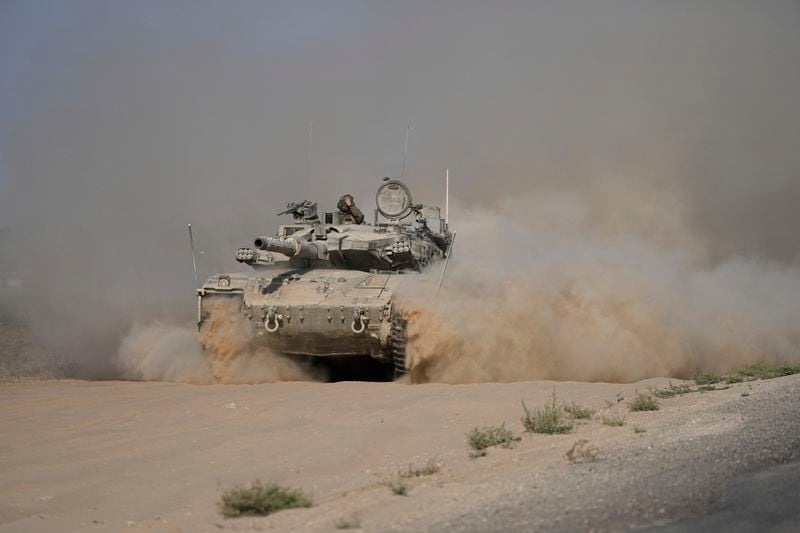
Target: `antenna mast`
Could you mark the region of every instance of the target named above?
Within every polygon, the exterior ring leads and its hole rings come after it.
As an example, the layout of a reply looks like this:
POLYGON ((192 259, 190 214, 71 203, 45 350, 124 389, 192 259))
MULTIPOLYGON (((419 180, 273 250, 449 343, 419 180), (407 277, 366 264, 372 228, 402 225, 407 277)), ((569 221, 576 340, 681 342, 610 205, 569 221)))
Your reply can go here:
POLYGON ((401 179, 404 179, 406 163, 407 149, 410 130, 410 125, 408 125, 406 130, 404 147, 402 167, 401 179))
POLYGON ((306 197, 310 194, 311 165, 311 152, 313 132, 313 121, 309 123, 309 129, 307 151, 307 164, 306 187, 306 197))
POLYGON ((195 249, 192 232, 192 228, 191 224, 188 224, 188 229, 192 259, 193 266, 194 272, 195 284, 195 288, 197 288, 199 284, 196 264, 195 253, 195 249))
POLYGON ((445 228, 447 228, 449 224, 449 169, 450 168, 446 169, 445 206, 445 228))

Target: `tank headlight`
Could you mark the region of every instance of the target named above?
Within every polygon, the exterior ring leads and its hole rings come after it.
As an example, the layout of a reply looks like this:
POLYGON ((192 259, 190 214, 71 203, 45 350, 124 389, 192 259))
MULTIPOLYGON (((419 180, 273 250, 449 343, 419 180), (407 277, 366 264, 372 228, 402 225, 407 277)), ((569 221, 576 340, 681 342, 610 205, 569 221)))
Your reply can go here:
POLYGON ((226 288, 230 286, 230 279, 226 278, 220 278, 218 281, 218 287, 222 288, 226 288))

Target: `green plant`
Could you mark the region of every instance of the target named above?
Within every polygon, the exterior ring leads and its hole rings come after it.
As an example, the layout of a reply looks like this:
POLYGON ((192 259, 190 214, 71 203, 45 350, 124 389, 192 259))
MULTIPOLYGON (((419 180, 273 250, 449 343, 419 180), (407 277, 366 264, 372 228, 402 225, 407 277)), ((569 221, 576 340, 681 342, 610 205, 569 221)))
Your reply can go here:
POLYGON ((619 415, 606 415, 602 417, 602 421, 604 425, 612 426, 616 427, 620 427, 625 425, 625 420, 619 415))
MULTIPOLYGON (((770 365, 763 363, 759 363, 743 367, 728 375, 725 379, 732 379, 742 381, 747 381, 761 379, 769 379, 791 375, 800 373, 800 365, 782 364, 784 365, 770 365)), ((727 381, 731 383, 738 381, 727 381)))
POLYGON ((416 467, 411 464, 409 464, 407 469, 402 469, 398 472, 399 478, 411 478, 432 475, 438 473, 441 469, 441 465, 433 459, 429 459, 424 465, 416 467))
POLYGON ((564 410, 574 419, 590 419, 595 411, 593 410, 579 405, 574 402, 570 404, 564 406, 564 410))
POLYGON ((641 393, 637 392, 635 398, 629 402, 629 409, 632 411, 654 411, 659 409, 658 400, 651 395, 646 393, 641 393))
POLYGON ((238 486, 224 492, 218 505, 221 514, 227 518, 243 516, 265 516, 288 508, 306 508, 312 506, 312 500, 298 489, 287 488, 274 483, 264 484, 257 480, 248 487, 238 486))
POLYGON ((595 462, 598 458, 599 450, 585 439, 581 439, 575 443, 572 447, 566 454, 567 459, 571 462, 576 463, 595 462))
POLYGON ((652 395, 658 398, 666 399, 674 397, 678 395, 686 394, 692 392, 690 385, 685 383, 678 385, 673 385, 670 381, 668 387, 662 389, 656 388, 652 390, 652 395))
POLYGON ((385 482, 385 485, 391 490, 393 494, 398 495, 404 496, 408 494, 409 488, 407 484, 403 479, 398 478, 385 482))
POLYGON ((504 423, 499 426, 487 426, 480 428, 476 427, 466 434, 467 444, 476 452, 472 455, 476 457, 485 456, 487 448, 499 445, 506 448, 511 447, 515 441, 519 441, 521 439, 514 435, 512 431, 508 430, 504 423))
POLYGON ((572 430, 573 424, 564 417, 562 410, 557 404, 557 399, 554 391, 550 401, 547 402, 542 410, 537 409, 533 411, 529 410, 523 400, 522 405, 524 412, 521 420, 525 431, 532 433, 553 434, 567 433, 572 430))
POLYGON ((702 393, 702 392, 717 391, 726 390, 731 388, 732 387, 728 386, 719 387, 715 385, 704 385, 698 387, 698 391, 702 393))
POLYGON ((696 375, 695 382, 698 385, 711 385, 719 382, 723 380, 723 377, 713 373, 707 372, 696 375))

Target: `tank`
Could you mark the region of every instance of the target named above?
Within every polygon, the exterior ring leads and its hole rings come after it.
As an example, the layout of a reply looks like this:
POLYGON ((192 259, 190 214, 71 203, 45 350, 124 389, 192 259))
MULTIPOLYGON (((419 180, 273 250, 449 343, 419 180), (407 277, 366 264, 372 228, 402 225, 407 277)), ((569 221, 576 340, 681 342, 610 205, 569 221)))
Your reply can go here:
POLYGON ((376 209, 373 223, 358 224, 338 210, 318 215, 316 203, 306 201, 289 204, 279 215, 290 215, 293 221, 280 225, 276 234, 254 237, 253 246, 238 249, 235 256, 237 261, 250 267, 248 272, 219 274, 210 277, 198 290, 198 327, 208 318, 212 306, 207 305, 210 298, 232 298, 252 328, 255 342, 262 343, 275 352, 297 357, 338 359, 368 356, 384 364, 396 378, 405 373, 406 318, 395 304, 395 296, 400 286, 438 262, 442 275, 453 237, 438 207, 413 203, 410 188, 400 180, 384 178, 376 193, 376 209))

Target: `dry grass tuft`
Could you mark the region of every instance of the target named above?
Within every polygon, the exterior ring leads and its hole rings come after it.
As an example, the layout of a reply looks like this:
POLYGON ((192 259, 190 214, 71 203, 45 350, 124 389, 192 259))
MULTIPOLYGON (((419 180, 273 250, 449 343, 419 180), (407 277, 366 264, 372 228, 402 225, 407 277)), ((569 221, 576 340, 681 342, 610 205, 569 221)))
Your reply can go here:
POLYGON ((574 402, 570 404, 564 406, 564 410, 574 419, 586 420, 591 418, 595 411, 593 410, 579 405, 574 402))
POLYGON ((398 472, 399 478, 412 478, 432 475, 438 473, 441 469, 442 465, 434 459, 429 459, 424 465, 415 467, 411 464, 408 465, 407 469, 403 469, 398 472))
POLYGON ((606 415, 602 417, 602 424, 615 427, 620 427, 625 425, 625 420, 620 415, 616 414, 609 414, 611 415, 606 415))
POLYGON ((650 394, 637 392, 635 397, 629 404, 629 409, 632 411, 654 411, 659 410, 660 407, 657 399, 650 394))
POLYGON ((243 516, 265 516, 285 509, 296 508, 306 508, 312 506, 312 500, 299 489, 287 488, 274 483, 264 484, 257 480, 248 487, 238 486, 224 492, 218 505, 221 514, 227 518, 243 516))
POLYGON ((547 434, 558 434, 567 433, 573 429, 573 422, 567 420, 563 413, 561 408, 557 405, 557 398, 554 392, 550 401, 547 402, 542 410, 536 410, 532 411, 528 409, 524 402, 522 402, 524 413, 521 419, 525 432, 547 434))
POLYGON ((567 459, 571 462, 576 463, 594 462, 598 460, 599 454, 599 450, 585 439, 581 439, 575 443, 572 447, 566 454, 567 459))
POLYGON ((486 450, 490 447, 499 445, 506 448, 512 447, 514 442, 521 439, 516 436, 502 424, 499 426, 487 426, 480 428, 474 428, 466 434, 467 443, 473 450, 472 457, 481 457, 486 455, 486 450))
POLYGON ((408 484, 401 478, 396 478, 383 483, 391 490, 393 494, 401 496, 405 496, 408 494, 409 488, 408 484))

